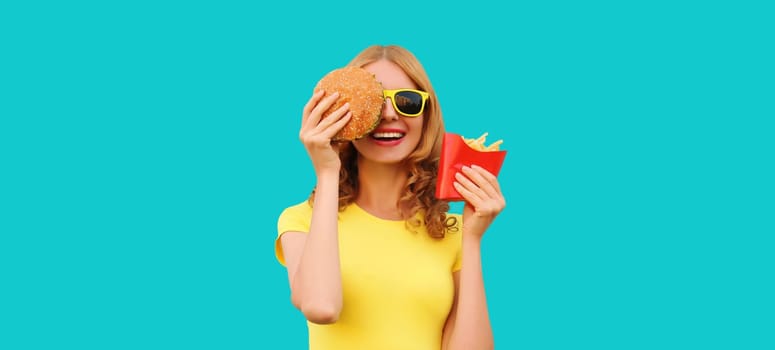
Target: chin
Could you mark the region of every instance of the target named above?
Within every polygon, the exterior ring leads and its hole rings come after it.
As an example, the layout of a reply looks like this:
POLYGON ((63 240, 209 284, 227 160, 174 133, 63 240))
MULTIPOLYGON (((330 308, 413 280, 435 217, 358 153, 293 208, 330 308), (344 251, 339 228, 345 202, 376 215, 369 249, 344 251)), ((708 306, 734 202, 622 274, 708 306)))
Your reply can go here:
POLYGON ((382 155, 370 156, 365 157, 374 162, 382 164, 393 164, 393 165, 402 163, 406 158, 406 156, 397 155, 393 156, 394 155, 390 155, 380 154, 382 155))
POLYGON ((402 162, 406 159, 410 152, 395 152, 399 150, 386 151, 382 149, 370 147, 356 147, 360 157, 364 159, 375 163, 386 164, 398 164, 402 162))

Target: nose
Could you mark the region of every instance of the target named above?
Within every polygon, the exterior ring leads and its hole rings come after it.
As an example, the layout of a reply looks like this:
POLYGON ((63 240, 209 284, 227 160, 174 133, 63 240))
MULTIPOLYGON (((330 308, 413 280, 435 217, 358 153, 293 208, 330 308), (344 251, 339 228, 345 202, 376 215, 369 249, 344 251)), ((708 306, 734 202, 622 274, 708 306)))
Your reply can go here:
POLYGON ((394 120, 398 120, 399 117, 397 113, 393 107, 392 100, 391 101, 389 97, 386 97, 384 101, 382 113, 382 119, 389 121, 394 120))

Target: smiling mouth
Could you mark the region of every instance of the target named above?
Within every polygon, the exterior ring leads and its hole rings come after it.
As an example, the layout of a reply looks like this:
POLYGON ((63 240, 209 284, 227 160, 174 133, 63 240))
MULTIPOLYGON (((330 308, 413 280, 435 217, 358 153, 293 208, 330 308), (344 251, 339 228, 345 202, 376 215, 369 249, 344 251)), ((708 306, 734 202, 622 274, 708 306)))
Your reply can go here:
POLYGON ((405 135, 405 133, 399 132, 375 132, 370 135, 371 139, 372 138, 379 141, 394 141, 402 139, 405 135))

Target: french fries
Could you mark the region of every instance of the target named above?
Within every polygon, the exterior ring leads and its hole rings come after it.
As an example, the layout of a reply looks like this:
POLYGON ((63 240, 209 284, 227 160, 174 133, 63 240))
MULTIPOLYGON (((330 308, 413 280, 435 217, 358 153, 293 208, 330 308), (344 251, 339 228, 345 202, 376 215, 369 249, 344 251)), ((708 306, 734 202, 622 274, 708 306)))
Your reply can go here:
POLYGON ((473 149, 479 151, 486 152, 499 151, 499 146, 503 143, 502 139, 494 142, 488 146, 485 146, 485 142, 489 132, 484 132, 480 137, 475 139, 471 138, 472 139, 466 138, 461 136, 466 144, 473 149))

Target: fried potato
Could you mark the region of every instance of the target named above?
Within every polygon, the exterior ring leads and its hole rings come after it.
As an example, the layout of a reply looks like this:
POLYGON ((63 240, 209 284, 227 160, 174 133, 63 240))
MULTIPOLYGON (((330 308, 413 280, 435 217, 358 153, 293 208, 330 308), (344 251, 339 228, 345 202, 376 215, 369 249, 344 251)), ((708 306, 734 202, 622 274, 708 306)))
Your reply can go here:
POLYGON ((485 152, 498 151, 500 150, 500 146, 503 142, 503 140, 498 140, 494 142, 488 146, 485 146, 486 139, 489 134, 488 132, 484 132, 480 137, 475 139, 471 138, 466 138, 461 136, 466 144, 473 149, 479 151, 485 152))

